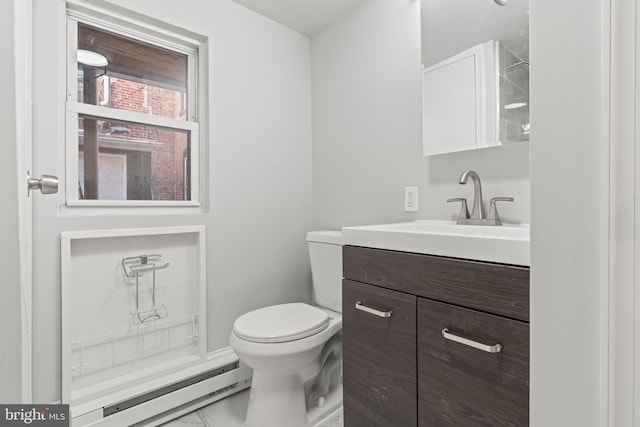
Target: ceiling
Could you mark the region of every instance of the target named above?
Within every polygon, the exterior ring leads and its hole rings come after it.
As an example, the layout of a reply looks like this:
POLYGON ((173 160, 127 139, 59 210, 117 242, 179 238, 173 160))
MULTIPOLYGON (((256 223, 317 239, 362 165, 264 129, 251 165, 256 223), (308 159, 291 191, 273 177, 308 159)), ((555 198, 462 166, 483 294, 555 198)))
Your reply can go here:
POLYGON ((256 12, 309 37, 313 36, 323 29, 339 19, 343 15, 355 8, 367 0, 233 0, 236 2, 256 12))
POLYGON ((506 6, 499 6, 492 0, 422 0, 421 7, 422 47, 423 65, 428 66, 443 60, 475 45, 491 40, 499 41, 521 60, 529 60, 529 0, 508 0, 506 6))
MULTIPOLYGON (((529 56, 529 28, 528 24, 529 0, 507 0, 507 5, 503 7, 496 4, 494 0, 421 0, 422 28, 422 56, 424 65, 430 65, 487 40, 499 40, 520 59, 528 60, 529 56)), ((307 36, 312 37, 367 0, 234 0, 235 2, 307 36)))

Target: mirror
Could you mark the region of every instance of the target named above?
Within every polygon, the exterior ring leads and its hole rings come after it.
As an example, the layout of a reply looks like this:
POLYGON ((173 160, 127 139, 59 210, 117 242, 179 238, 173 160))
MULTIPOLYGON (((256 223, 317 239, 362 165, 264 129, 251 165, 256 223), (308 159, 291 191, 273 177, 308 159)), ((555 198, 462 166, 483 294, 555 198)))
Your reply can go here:
POLYGON ((422 55, 423 71, 423 146, 425 155, 438 154, 528 141, 530 129, 529 118, 529 0, 421 0, 422 55))

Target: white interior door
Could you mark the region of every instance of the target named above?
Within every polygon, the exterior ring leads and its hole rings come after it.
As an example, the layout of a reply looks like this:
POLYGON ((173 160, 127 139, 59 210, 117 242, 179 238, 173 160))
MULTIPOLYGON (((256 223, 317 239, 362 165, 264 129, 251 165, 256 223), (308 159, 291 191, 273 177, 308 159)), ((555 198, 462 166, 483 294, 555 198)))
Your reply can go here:
MULTIPOLYGON (((61 400, 61 242, 61 233, 88 230, 104 230, 197 225, 205 225, 197 203, 191 203, 189 215, 184 215, 180 207, 166 208, 119 208, 99 206, 69 206, 69 188, 79 188, 75 182, 67 182, 69 174, 66 168, 78 168, 79 155, 71 162, 65 140, 69 135, 69 122, 65 112, 68 100, 77 96, 75 88, 67 93, 67 27, 65 1, 33 0, 33 18, 32 139, 32 174, 39 178, 42 173, 60 177, 59 192, 51 194, 32 193, 30 197, 33 212, 32 221, 32 344, 32 386, 34 402, 55 402, 61 400)), ((102 163, 102 173, 115 179, 111 189, 114 199, 126 196, 126 175, 128 170, 125 157, 117 154, 103 154, 98 164, 102 163)), ((132 143, 132 137, 125 141, 114 126, 110 130, 112 151, 132 143)), ((87 274, 87 283, 97 278, 87 274)), ((184 164, 182 158, 178 158, 177 163, 184 164)), ((76 202, 79 196, 72 194, 76 202)), ((123 313, 130 308, 122 307, 123 313)))

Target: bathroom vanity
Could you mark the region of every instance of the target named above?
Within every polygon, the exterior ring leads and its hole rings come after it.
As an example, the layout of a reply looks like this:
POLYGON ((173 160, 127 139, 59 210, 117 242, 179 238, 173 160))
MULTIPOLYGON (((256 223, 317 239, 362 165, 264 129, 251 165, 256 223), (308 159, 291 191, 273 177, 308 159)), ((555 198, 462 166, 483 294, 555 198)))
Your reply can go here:
MULTIPOLYGON (((343 334, 345 427, 370 426, 527 426, 529 415, 529 269, 526 265, 505 264, 495 260, 501 253, 482 261, 454 258, 446 249, 430 248, 430 243, 411 247, 418 252, 399 251, 403 237, 394 243, 392 236, 383 234, 390 229, 373 229, 377 234, 374 239, 362 230, 345 228, 343 232, 343 334)), ((418 227, 424 241, 434 238, 433 226, 426 232, 418 227)), ((485 231, 462 227, 472 233, 485 231)), ((506 235, 497 240, 505 240, 509 231, 498 231, 506 235)), ((528 246, 528 229, 526 238, 519 239, 528 246)), ((416 238, 414 229, 410 237, 416 238)))

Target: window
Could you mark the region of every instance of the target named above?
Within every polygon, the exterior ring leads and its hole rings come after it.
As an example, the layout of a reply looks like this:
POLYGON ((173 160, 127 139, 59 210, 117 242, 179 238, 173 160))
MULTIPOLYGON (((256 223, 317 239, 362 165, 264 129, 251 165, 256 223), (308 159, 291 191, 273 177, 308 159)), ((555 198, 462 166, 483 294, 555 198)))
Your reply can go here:
POLYGON ((70 3, 67 13, 68 66, 67 79, 66 203, 70 206, 199 205, 198 167, 200 147, 197 102, 198 55, 200 42, 147 23, 120 22, 117 18, 70 3))

